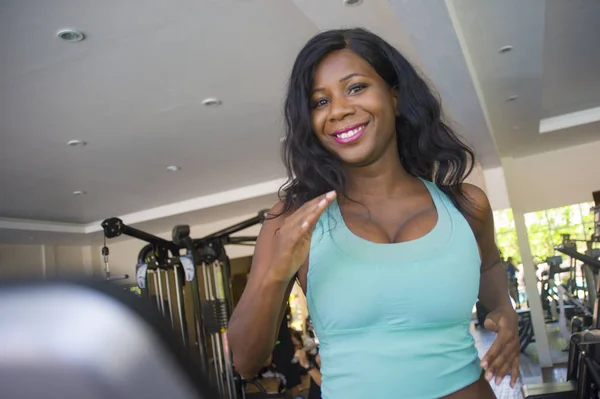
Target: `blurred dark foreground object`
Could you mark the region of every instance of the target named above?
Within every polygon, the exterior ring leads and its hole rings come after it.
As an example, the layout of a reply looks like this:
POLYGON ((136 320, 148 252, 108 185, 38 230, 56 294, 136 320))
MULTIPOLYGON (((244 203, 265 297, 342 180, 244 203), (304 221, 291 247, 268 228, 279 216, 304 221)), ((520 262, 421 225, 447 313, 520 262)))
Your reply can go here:
POLYGON ((30 398, 93 399, 100 398, 122 399, 144 398, 211 399, 219 397, 209 387, 206 377, 200 373, 200 367, 188 354, 169 326, 150 303, 109 282, 65 280, 58 281, 17 281, 0 283, 0 398, 30 398))

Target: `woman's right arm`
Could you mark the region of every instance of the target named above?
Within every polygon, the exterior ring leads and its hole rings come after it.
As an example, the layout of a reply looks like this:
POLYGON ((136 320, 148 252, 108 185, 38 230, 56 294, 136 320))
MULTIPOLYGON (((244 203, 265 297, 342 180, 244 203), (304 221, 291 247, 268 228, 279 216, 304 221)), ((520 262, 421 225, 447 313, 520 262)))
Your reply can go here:
MULTIPOLYGON (((254 377, 273 350, 280 325, 294 281, 294 275, 307 258, 312 230, 323 211, 335 197, 335 193, 317 198, 305 204, 292 214, 279 216, 265 221, 258 236, 248 281, 243 293, 232 315, 227 333, 235 367, 242 376, 248 378, 254 377)), ((279 203, 270 211, 275 214, 280 214, 283 205, 279 203)))
MULTIPOLYGON (((272 243, 275 233, 282 223, 285 214, 273 219, 265 220, 257 239, 248 281, 240 299, 233 313, 229 324, 228 333, 229 344, 231 348, 235 367, 242 376, 248 378, 253 378, 273 350, 281 320, 278 316, 283 315, 289 294, 293 285, 293 280, 286 281, 271 272, 271 261, 272 243)), ((280 203, 273 208, 271 212, 278 214, 282 208, 280 203)))

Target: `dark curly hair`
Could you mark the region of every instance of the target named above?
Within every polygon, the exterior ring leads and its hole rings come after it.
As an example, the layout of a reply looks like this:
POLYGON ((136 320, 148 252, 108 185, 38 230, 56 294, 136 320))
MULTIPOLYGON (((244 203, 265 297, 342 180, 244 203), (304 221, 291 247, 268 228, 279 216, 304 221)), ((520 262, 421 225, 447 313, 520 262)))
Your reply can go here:
POLYGON ((294 64, 288 86, 284 109, 286 126, 286 138, 283 145, 283 159, 289 180, 280 188, 279 196, 284 205, 282 213, 296 209, 313 198, 332 190, 346 197, 346 176, 340 160, 334 156, 323 147, 314 133, 311 118, 310 97, 316 68, 327 55, 338 50, 349 49, 366 60, 389 86, 398 89, 398 115, 396 119, 396 130, 399 156, 403 167, 410 174, 436 183, 462 212, 469 214, 468 201, 461 184, 473 169, 474 151, 463 143, 443 120, 440 101, 417 71, 401 53, 380 37, 362 28, 324 31, 313 37, 300 52, 294 64))

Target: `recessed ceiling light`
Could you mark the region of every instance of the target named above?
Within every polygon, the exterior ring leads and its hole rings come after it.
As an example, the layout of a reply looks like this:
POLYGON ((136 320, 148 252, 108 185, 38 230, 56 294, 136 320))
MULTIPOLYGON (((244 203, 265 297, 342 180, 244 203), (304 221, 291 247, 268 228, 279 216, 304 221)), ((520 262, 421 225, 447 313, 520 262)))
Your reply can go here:
POLYGON ((348 6, 354 6, 358 5, 362 3, 362 0, 344 0, 344 4, 348 6))
POLYGON ((82 147, 86 145, 87 143, 83 141, 79 140, 71 140, 67 142, 67 145, 73 147, 82 147))
POLYGON ((280 142, 285 142, 287 138, 288 137, 281 137, 280 140, 280 142))
POLYGON ((181 170, 181 167, 173 165, 172 166, 168 166, 166 169, 171 172, 173 172, 181 170))
POLYGON ((78 191, 74 191, 72 194, 76 196, 82 196, 88 194, 84 191, 82 191, 76 190, 78 191))
POLYGON ((61 39, 68 42, 78 42, 84 40, 85 36, 83 33, 75 30, 69 29, 58 31, 57 36, 61 39))
POLYGON ((513 101, 519 98, 519 96, 517 95, 512 95, 508 97, 507 100, 508 101, 513 101))
POLYGON ((203 105, 208 106, 218 106, 222 104, 223 103, 219 100, 215 98, 207 98, 202 101, 202 103, 203 105))
POLYGON ((505 45, 507 46, 504 46, 499 49, 499 53, 505 53, 511 51, 513 48, 513 46, 509 45, 505 45))

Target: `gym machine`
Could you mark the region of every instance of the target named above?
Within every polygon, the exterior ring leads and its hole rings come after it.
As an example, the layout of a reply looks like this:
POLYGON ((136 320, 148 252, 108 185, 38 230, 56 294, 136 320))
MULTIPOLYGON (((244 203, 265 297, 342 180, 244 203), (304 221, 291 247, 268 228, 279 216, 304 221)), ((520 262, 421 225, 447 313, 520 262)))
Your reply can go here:
POLYGON ((588 263, 584 263, 580 268, 584 281, 584 285, 577 285, 577 255, 576 240, 572 240, 568 234, 563 234, 563 242, 553 249, 570 257, 570 265, 563 267, 563 256, 559 255, 553 256, 546 259, 548 270, 543 272, 540 280, 541 286, 541 300, 546 322, 558 322, 561 333, 566 339, 570 339, 569 323, 576 316, 592 316, 594 302, 595 304, 598 269, 588 263), (561 283, 556 276, 568 273, 569 277, 566 283, 561 283))
POLYGON ((257 236, 232 236, 236 233, 264 221, 266 211, 262 210, 257 216, 199 239, 191 239, 189 226, 185 225, 176 226, 172 232, 172 242, 126 225, 118 218, 107 219, 101 223, 106 238, 113 238, 124 234, 147 242, 138 255, 135 275, 137 284, 142 292, 142 296, 151 299, 183 344, 198 361, 202 374, 207 375, 219 397, 233 399, 250 397, 245 391, 245 383, 257 385, 255 381, 245 381, 235 372, 227 339, 227 327, 233 308, 230 277, 230 264, 224 245, 254 245, 257 236))
POLYGON ((593 281, 594 285, 588 287, 588 292, 593 292, 593 316, 586 315, 573 317, 570 328, 571 332, 569 350, 569 357, 567 373, 567 382, 561 383, 547 383, 527 385, 522 386, 523 398, 528 399, 587 399, 600 397, 600 285, 597 278, 600 267, 600 254, 597 249, 592 248, 594 244, 600 242, 600 191, 593 194, 595 204, 594 210, 594 231, 587 243, 587 249, 585 254, 578 252, 575 246, 570 242, 569 237, 563 237, 563 243, 555 249, 583 263, 582 269, 585 275, 585 267, 589 268, 590 273, 595 273, 594 279, 586 277, 586 281, 589 285, 593 281))

